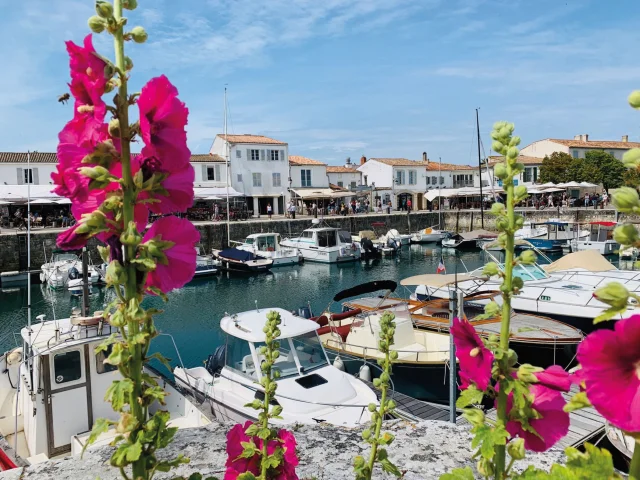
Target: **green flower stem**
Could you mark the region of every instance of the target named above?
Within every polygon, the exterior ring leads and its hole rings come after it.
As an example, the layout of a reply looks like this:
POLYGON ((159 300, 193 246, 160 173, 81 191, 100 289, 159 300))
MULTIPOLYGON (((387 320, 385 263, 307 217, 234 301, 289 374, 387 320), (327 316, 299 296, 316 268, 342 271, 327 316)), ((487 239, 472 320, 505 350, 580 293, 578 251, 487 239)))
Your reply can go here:
MULTIPOLYGON (((120 85, 118 91, 118 103, 117 107, 120 126, 122 176, 124 182, 123 189, 123 224, 125 229, 134 218, 134 207, 136 196, 131 167, 128 110, 127 76, 125 63, 123 25, 120 25, 114 33, 115 59, 120 78, 120 85)), ((137 400, 142 397, 142 365, 143 361, 141 345, 137 344, 133 345, 129 344, 131 356, 130 363, 130 378, 134 384, 130 396, 129 405, 130 411, 137 421, 139 427, 130 434, 134 440, 139 433, 139 429, 146 421, 146 411, 137 400)), ((125 266, 127 277, 125 288, 125 299, 127 303, 137 297, 136 272, 136 267, 129 261, 135 257, 135 247, 128 245, 125 250, 125 266)), ((139 459, 132 464, 132 478, 137 480, 149 478, 146 466, 146 457, 142 454, 139 459)), ((127 317, 127 339, 139 333, 140 327, 139 322, 127 317)), ((114 19, 119 23, 123 16, 123 7, 122 0, 114 0, 114 19)))
POLYGON ((632 459, 629 470, 629 475, 631 480, 640 480, 640 445, 636 442, 632 459))
MULTIPOLYGON (((508 175, 505 185, 507 195, 506 206, 508 229, 506 233, 504 282, 502 290, 503 294, 503 300, 501 324, 500 347, 505 354, 501 361, 501 371, 507 371, 508 369, 506 353, 509 349, 510 320, 511 316, 511 298, 513 290, 512 276, 514 259, 514 240, 515 224, 513 170, 508 158, 504 158, 508 175)), ((495 460, 495 478, 501 480, 505 478, 506 446, 497 444, 495 460)), ((507 425, 507 394, 504 389, 500 389, 498 394, 497 417, 503 425, 507 425)))
MULTIPOLYGON (((387 401, 388 383, 386 382, 382 382, 381 387, 382 393, 380 403, 380 414, 377 418, 373 437, 374 441, 372 442, 370 456, 368 462, 368 466, 369 480, 373 474, 374 465, 377 456, 378 442, 380 435, 383 417, 385 410, 387 401)), ((387 362, 391 362, 389 349, 385 355, 387 362)))

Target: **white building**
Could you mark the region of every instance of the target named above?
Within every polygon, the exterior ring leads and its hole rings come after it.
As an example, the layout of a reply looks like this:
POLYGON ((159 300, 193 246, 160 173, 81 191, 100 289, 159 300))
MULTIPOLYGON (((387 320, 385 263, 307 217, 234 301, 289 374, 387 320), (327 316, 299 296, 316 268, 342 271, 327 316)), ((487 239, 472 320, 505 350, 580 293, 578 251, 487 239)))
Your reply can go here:
POLYGON ((250 209, 257 215, 267 213, 267 205, 271 204, 274 215, 283 212, 287 194, 289 172, 288 151, 288 144, 265 136, 244 134, 240 135, 228 135, 218 134, 213 143, 210 153, 225 158, 229 154, 231 186, 237 191, 245 195, 250 209))
MULTIPOLYGON (((525 165, 525 170, 516 177, 514 179, 514 186, 523 185, 529 187, 536 184, 540 184, 539 180, 540 174, 540 168, 542 164, 542 158, 533 157, 520 154, 517 161, 525 165)), ((504 157, 500 156, 490 156, 488 159, 491 172, 491 178, 495 186, 502 186, 502 180, 496 179, 493 174, 493 170, 496 164, 504 162, 504 157)), ((486 173, 483 171, 483 181, 486 177, 486 173)), ((488 186, 489 182, 485 182, 488 186)))
POLYGON ((24 185, 28 183, 39 185, 43 185, 52 184, 51 175, 56 170, 57 156, 55 152, 35 152, 30 154, 30 164, 28 169, 27 153, 0 152, 0 184, 7 185, 24 185))
POLYGON ((388 188, 392 190, 383 195, 383 204, 391 202, 394 209, 402 208, 410 198, 413 210, 422 210, 427 208, 427 202, 424 197, 425 191, 441 188, 459 188, 467 186, 479 186, 479 171, 473 167, 429 161, 425 153, 423 153, 423 160, 419 161, 402 158, 373 158, 367 159, 363 156, 358 170, 362 173, 364 184, 370 185, 374 183, 376 188, 388 188))
MULTIPOLYGON (((343 188, 354 190, 360 186, 365 185, 362 179, 362 173, 354 167, 344 166, 327 166, 327 174, 330 184, 343 188)), ((367 185, 368 184, 368 177, 367 180, 367 185)))
POLYGON ((555 152, 563 152, 569 154, 575 158, 584 158, 586 153, 591 150, 603 150, 621 160, 623 153, 632 148, 640 148, 640 143, 636 142, 629 142, 628 135, 623 135, 621 141, 610 141, 590 140, 588 134, 576 135, 573 140, 555 139, 547 139, 536 141, 525 147, 521 151, 521 155, 530 157, 543 158, 550 155, 555 152))
POLYGON ((329 188, 329 180, 327 174, 327 164, 320 161, 301 156, 293 155, 289 156, 290 173, 289 178, 291 179, 290 183, 290 187, 295 189, 306 188, 329 188))
POLYGON ((220 155, 208 154, 192 154, 190 161, 195 171, 195 176, 194 187, 226 187, 227 181, 226 163, 224 158, 220 155))

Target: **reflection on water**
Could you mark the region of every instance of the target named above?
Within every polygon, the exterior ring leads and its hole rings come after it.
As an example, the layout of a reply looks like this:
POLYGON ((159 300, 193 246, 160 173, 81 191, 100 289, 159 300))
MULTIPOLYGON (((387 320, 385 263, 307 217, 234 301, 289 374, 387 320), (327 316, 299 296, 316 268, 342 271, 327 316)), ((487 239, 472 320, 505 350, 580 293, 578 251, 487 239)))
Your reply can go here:
MULTIPOLYGON (((200 365, 222 340, 219 321, 225 313, 235 313, 253 309, 257 306, 260 310, 277 307, 293 310, 309 304, 315 315, 326 307, 337 292, 364 282, 381 279, 398 281, 413 275, 436 272, 441 255, 448 273, 460 273, 478 268, 490 260, 481 252, 458 253, 454 250, 442 250, 438 247, 426 244, 404 246, 398 258, 384 258, 368 262, 333 265, 312 263, 275 269, 269 274, 248 277, 225 274, 195 280, 184 288, 169 294, 170 301, 165 304, 158 297, 147 297, 143 305, 165 310, 156 317, 158 328, 174 337, 186 366, 200 365)), ((26 287, 0 290, 0 351, 16 346, 14 336, 26 323, 26 287)), ((81 298, 64 291, 52 291, 41 285, 33 285, 32 290, 32 318, 35 323, 37 315, 45 314, 47 319, 68 317, 72 307, 81 306, 81 298)), ((111 299, 111 294, 104 288, 98 288, 90 297, 91 310, 102 310, 111 299)), ((176 363, 176 354, 168 337, 160 337, 154 341, 154 348, 161 351, 176 363)), ((399 285, 397 292, 400 296, 408 296, 410 291, 399 285)))

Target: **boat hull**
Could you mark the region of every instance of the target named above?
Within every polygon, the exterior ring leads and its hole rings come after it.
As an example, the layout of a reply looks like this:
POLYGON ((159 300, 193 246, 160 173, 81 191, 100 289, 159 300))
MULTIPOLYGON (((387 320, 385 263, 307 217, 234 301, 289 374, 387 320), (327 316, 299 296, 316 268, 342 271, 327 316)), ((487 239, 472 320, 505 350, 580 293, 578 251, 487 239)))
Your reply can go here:
POLYGON ((445 235, 441 233, 436 234, 414 234, 411 238, 411 243, 434 243, 438 242, 443 239, 445 235))
POLYGON ((526 241, 530 243, 539 250, 548 252, 555 251, 562 251, 563 245, 567 244, 567 240, 561 240, 538 238, 527 238, 526 241))
POLYGON ((299 248, 300 251, 305 261, 308 261, 322 263, 346 263, 360 260, 360 253, 356 251, 348 251, 352 253, 341 254, 340 249, 330 250, 315 248, 299 248))
POLYGON ((471 240, 465 240, 461 242, 443 240, 442 245, 447 248, 453 248, 462 251, 469 251, 478 250, 479 248, 475 239, 471 240))

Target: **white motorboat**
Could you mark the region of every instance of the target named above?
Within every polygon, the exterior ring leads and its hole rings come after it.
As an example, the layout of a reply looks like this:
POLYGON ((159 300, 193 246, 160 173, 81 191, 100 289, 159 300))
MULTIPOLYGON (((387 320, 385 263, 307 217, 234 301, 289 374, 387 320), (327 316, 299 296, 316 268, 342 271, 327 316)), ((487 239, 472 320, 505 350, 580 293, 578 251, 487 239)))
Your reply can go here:
POLYGON ((541 251, 551 252, 556 251, 562 251, 565 246, 574 239, 580 240, 585 239, 589 236, 589 230, 581 229, 579 224, 575 222, 568 222, 557 219, 549 219, 549 221, 539 223, 531 222, 533 232, 542 225, 546 227, 547 231, 546 235, 534 237, 525 237, 522 239, 531 243, 536 248, 541 251))
POLYGON ((576 238, 572 239, 569 244, 572 252, 587 250, 595 250, 604 255, 609 255, 617 253, 620 248, 620 244, 613 239, 613 231, 617 224, 616 222, 597 221, 590 223, 590 231, 588 237, 576 238))
POLYGON ((390 229, 384 237, 387 239, 392 239, 400 243, 400 245, 410 245, 412 238, 412 234, 401 234, 395 229, 390 229))
POLYGON ((260 233, 248 235, 243 243, 238 242, 236 248, 250 252, 259 257, 273 260, 273 267, 296 265, 303 261, 303 257, 297 248, 282 247, 280 240, 280 234, 276 233, 260 233))
POLYGON ((633 456, 635 448, 636 440, 631 436, 607 422, 605 425, 605 430, 608 440, 630 461, 633 456))
MULTIPOLYGON (((522 228, 518 229, 514 235, 515 240, 535 239, 545 237, 548 235, 548 230, 546 226, 536 226, 531 224, 531 222, 525 222, 522 228)), ((495 238, 484 238, 482 239, 478 239, 477 243, 482 249, 487 244, 494 242, 495 238)), ((493 251, 502 250, 502 247, 495 245, 484 248, 493 251)))
MULTIPOLYGON (((602 313, 608 306, 593 297, 593 291, 613 281, 623 284, 630 291, 640 294, 640 272, 619 270, 595 250, 587 250, 568 255, 548 265, 517 265, 512 272, 523 280, 524 286, 512 300, 512 308, 517 311, 546 315, 565 322, 587 333, 594 329, 593 319, 602 313)), ((482 267, 467 274, 451 275, 421 275, 403 280, 402 285, 417 285, 413 298, 420 300, 426 300, 430 298, 449 298, 449 290, 457 287, 467 295, 488 290, 498 290, 503 280, 498 276, 487 278, 482 276, 482 267)), ((640 312, 637 302, 629 304, 626 314, 616 317, 621 318, 640 312)), ((487 252, 503 271, 504 267, 491 253, 487 252)))
POLYGON ((179 367, 174 370, 174 375, 179 382, 192 385, 200 396, 209 402, 217 418, 237 422, 257 419, 258 411, 246 406, 256 399, 264 398, 263 388, 259 383, 262 376, 260 347, 264 346, 265 338, 264 328, 268 311, 277 311, 282 319, 279 351, 280 355, 273 368, 279 372, 275 401, 283 407, 282 419, 273 421, 277 424, 315 424, 323 421, 337 425, 352 427, 367 423, 372 418, 367 405, 378 402, 376 395, 365 383, 331 365, 316 331, 320 327, 316 322, 294 315, 290 312, 279 308, 253 310, 222 318, 219 325, 227 335, 225 344, 218 347, 205 366, 185 369, 179 367))
POLYGON ((360 260, 361 255, 361 251, 353 242, 350 234, 331 227, 320 227, 319 226, 304 230, 300 236, 286 239, 281 242, 281 246, 297 249, 307 261, 326 263, 342 263, 360 260))
POLYGON ((454 248, 460 250, 473 250, 481 247, 482 243, 487 240, 492 240, 497 237, 497 233, 479 229, 481 230, 475 230, 468 232, 462 232, 451 236, 442 240, 442 246, 446 248, 454 248))
POLYGON ((411 243, 426 243, 437 242, 446 238, 451 234, 447 231, 435 229, 431 227, 429 227, 411 235, 411 243))
MULTIPOLYGON (((62 251, 54 251, 49 261, 41 266, 40 281, 55 289, 64 287, 69 285, 69 280, 76 280, 80 279, 82 270, 82 260, 75 254, 62 251)), ((99 271, 92 266, 88 266, 88 273, 89 275, 88 280, 91 284, 98 283, 101 278, 99 271)))
POLYGON ((195 249, 197 254, 196 259, 196 269, 194 274, 194 278, 209 276, 218 273, 218 269, 214 260, 211 256, 207 255, 202 255, 200 247, 195 246, 195 249))
MULTIPOLYGON (((117 420, 119 416, 104 399, 105 393, 115 379, 121 378, 117 368, 103 362, 109 352, 94 353, 95 348, 112 334, 119 335, 118 330, 103 319, 102 312, 96 312, 91 317, 76 316, 60 320, 44 321, 44 316, 39 317, 41 322, 20 330, 23 346, 4 353, 0 358, 0 368, 5 374, 0 377, 0 432, 10 450, 7 456, 21 459, 22 463, 33 464, 69 454, 79 454, 86 443, 94 423, 99 418, 117 420)), ((169 395, 167 405, 161 406, 156 402, 148 408, 151 413, 162 408, 171 414, 171 425, 183 428, 202 426, 211 423, 209 419, 165 377, 151 367, 144 367, 147 373, 159 379, 159 383, 169 395)), ((107 445, 118 435, 114 428, 101 435, 91 448, 107 445)))

